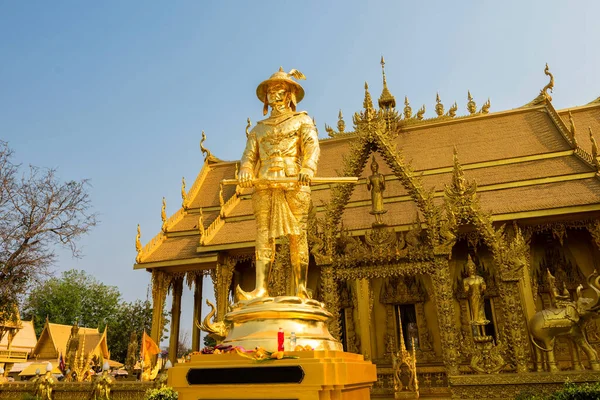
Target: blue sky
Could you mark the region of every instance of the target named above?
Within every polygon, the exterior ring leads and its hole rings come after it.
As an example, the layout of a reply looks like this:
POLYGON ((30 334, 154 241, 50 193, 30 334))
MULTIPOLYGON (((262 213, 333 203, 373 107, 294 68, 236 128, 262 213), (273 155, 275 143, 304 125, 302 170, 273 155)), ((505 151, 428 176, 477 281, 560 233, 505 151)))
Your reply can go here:
MULTIPOLYGON (((456 99, 460 115, 466 113, 466 95, 469 88, 479 106, 490 96, 493 111, 515 108, 533 99, 548 81, 543 72, 546 61, 555 77, 554 106, 564 108, 584 104, 600 96, 600 2, 516 1, 439 2, 431 1, 319 1, 295 2, 107 1, 0 1, 0 138, 9 141, 20 163, 57 168, 62 179, 91 179, 93 203, 102 223, 81 241, 85 258, 76 261, 63 252, 55 269, 82 268, 107 284, 118 285, 127 300, 145 297, 150 274, 133 270, 136 224, 141 223, 144 244, 159 231, 161 200, 165 195, 169 216, 180 207, 180 182, 183 175, 190 187, 204 160, 198 146, 202 129, 207 133, 206 145, 219 159, 239 159, 244 145, 246 118, 260 120, 262 107, 254 95, 257 84, 281 67, 298 69, 306 75, 306 96, 300 107, 314 116, 322 136, 324 123, 335 125, 340 107, 348 117, 362 106, 364 81, 368 81, 375 99, 381 92, 380 56, 385 55, 388 85, 400 104, 406 94, 415 110, 425 103, 431 117, 437 91, 447 109, 456 99)), ((191 326, 191 295, 185 293, 182 329, 191 326)))

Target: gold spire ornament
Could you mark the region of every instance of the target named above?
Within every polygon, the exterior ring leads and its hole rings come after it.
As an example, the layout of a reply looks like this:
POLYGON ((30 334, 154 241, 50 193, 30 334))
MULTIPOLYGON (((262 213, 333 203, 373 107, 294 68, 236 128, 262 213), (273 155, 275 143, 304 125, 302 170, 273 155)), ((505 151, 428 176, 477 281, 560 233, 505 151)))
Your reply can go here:
POLYGON ((182 203, 182 208, 184 208, 185 209, 187 205, 186 202, 186 196, 187 198, 186 191, 186 184, 185 177, 182 177, 181 191, 182 203))
POLYGON ((436 103, 435 110, 438 117, 438 118, 443 116, 444 114, 444 106, 441 102, 440 98, 439 93, 436 93, 436 103))
POLYGON ((475 102, 469 90, 468 92, 468 97, 467 110, 469 111, 470 115, 474 115, 476 113, 477 109, 476 103, 475 102))
POLYGON ((137 253, 136 258, 136 263, 140 263, 141 261, 142 252, 141 235, 141 231, 140 224, 138 224, 137 227, 137 232, 135 244, 136 252, 137 253))
POLYGON ((571 141, 575 147, 577 147, 576 132, 575 123, 570 110, 569 111, 569 119, 570 127, 569 132, 571 141))
POLYGON ((164 233, 166 233, 167 228, 166 205, 166 200, 164 196, 162 200, 161 214, 162 226, 161 228, 164 233))
POLYGON ((395 108, 396 104, 395 102, 395 98, 388 89, 387 84, 385 72, 385 61, 382 55, 381 60, 383 83, 383 89, 378 101, 379 108, 388 110, 392 108, 395 108))
POLYGON ((363 113, 364 117, 366 120, 370 120, 374 118, 375 113, 372 99, 369 91, 369 87, 367 82, 366 81, 364 85, 365 95, 363 103, 363 109, 364 109, 363 113))
POLYGON ((343 134, 345 131, 345 122, 343 118, 342 110, 341 109, 339 110, 337 126, 338 128, 338 133, 343 134))
POLYGON ((410 106, 407 96, 405 96, 405 100, 404 102, 405 106, 403 110, 404 118, 407 119, 411 119, 412 117, 412 109, 410 106))
POLYGON ((199 242, 200 246, 205 244, 205 239, 206 231, 204 227, 204 223, 203 212, 202 208, 200 208, 199 213, 198 222, 199 237, 199 242))
POLYGON ((588 127, 589 131, 589 135, 592 146, 592 155, 593 163, 600 172, 600 161, 598 158, 599 155, 598 146, 593 134, 591 127, 588 127))
POLYGON ((541 92, 548 101, 552 101, 552 98, 548 91, 553 92, 554 82, 554 78, 552 74, 553 73, 550 73, 548 64, 546 62, 546 65, 544 71, 545 74, 550 77, 550 81, 549 82, 541 91, 541 92))

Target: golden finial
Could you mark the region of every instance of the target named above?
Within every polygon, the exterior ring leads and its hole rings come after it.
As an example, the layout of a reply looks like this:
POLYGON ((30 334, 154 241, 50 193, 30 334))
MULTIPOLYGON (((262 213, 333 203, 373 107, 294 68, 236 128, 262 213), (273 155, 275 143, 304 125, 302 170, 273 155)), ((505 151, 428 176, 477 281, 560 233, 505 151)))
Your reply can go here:
POLYGON ((449 110, 447 115, 453 118, 456 116, 457 109, 458 109, 457 103, 455 100, 455 102, 451 107, 449 110))
POLYGON ((550 73, 548 64, 546 62, 546 65, 544 71, 545 74, 550 77, 550 81, 549 82, 541 91, 545 98, 546 97, 548 101, 552 101, 552 97, 548 94, 548 90, 550 90, 550 92, 553 92, 554 82, 554 78, 552 74, 553 73, 550 73))
POLYGON ((596 168, 600 170, 600 162, 598 158, 599 153, 597 143, 593 135, 592 128, 588 127, 589 131, 589 135, 592 146, 592 153, 593 163, 596 167, 596 168))
POLYGON ((238 179, 239 171, 239 163, 236 162, 235 165, 234 179, 238 179))
POLYGON ((374 116, 374 108, 371 96, 368 89, 369 89, 368 84, 366 81, 364 87, 365 91, 365 95, 363 103, 364 113, 364 117, 368 120, 372 119, 374 116))
POLYGON ((135 246, 137 255, 136 256, 136 263, 139 263, 141 260, 142 245, 141 242, 141 231, 140 224, 138 224, 137 227, 137 232, 135 246))
POLYGON ((470 115, 474 115, 475 114, 477 109, 476 107, 476 103, 475 103, 471 94, 469 90, 468 93, 468 97, 467 110, 469 111, 470 115))
POLYGON ((182 207, 185 208, 186 206, 186 186, 185 177, 182 177, 181 191, 182 203, 182 207))
POLYGON ((491 104, 489 97, 488 99, 482 106, 480 113, 484 114, 488 114, 491 104))
POLYGON ((223 191, 224 187, 223 183, 220 183, 219 188, 219 203, 221 208, 223 207, 224 203, 223 191))
POLYGON ((198 227, 200 239, 199 240, 200 245, 203 245, 204 243, 204 237, 206 232, 204 226, 203 215, 203 211, 201 207, 199 211, 198 223, 198 227))
POLYGON ((338 132, 341 134, 343 134, 345 130, 345 122, 343 118, 342 110, 341 109, 339 110, 337 126, 338 128, 338 132))
POLYGON ((444 113, 444 107, 440 99, 439 93, 436 93, 436 103, 435 110, 438 117, 442 117, 444 113))
POLYGON ((395 102, 395 98, 388 89, 387 84, 385 72, 385 61, 382 55, 381 61, 383 80, 383 88, 382 92, 378 101, 379 107, 385 109, 395 108, 396 103, 395 102))
POLYGON ((162 199, 161 217, 162 223, 162 231, 166 233, 167 224, 166 223, 167 219, 166 214, 166 200, 164 196, 162 199))
POLYGON ((247 121, 247 125, 245 129, 246 136, 248 139, 249 133, 249 129, 251 126, 252 125, 251 122, 250 118, 248 116, 247 121))
POLYGON ((206 159, 212 156, 212 154, 208 149, 204 147, 204 143, 206 140, 206 136, 204 131, 202 131, 201 136, 200 147, 201 151, 206 159))
POLYGON ((409 102, 407 96, 405 96, 405 103, 404 101, 405 106, 403 111, 404 113, 404 118, 406 119, 410 119, 412 116, 412 109, 409 104, 409 102))
POLYGON ((575 147, 576 145, 577 147, 577 142, 575 134, 576 134, 576 130, 574 120, 572 116, 570 109, 569 111, 569 116, 570 128, 569 132, 570 134, 570 138, 575 147))
POLYGON ((419 120, 423 120, 423 117, 426 111, 426 109, 425 105, 421 105, 423 106, 417 111, 416 119, 419 120))

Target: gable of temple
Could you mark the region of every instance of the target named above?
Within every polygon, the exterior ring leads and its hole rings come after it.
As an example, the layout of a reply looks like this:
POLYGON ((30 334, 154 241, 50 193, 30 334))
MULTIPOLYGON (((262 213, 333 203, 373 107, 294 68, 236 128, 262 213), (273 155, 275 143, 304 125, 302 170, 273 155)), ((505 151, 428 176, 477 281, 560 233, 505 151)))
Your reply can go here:
MULTIPOLYGON (((46 321, 45 325, 35 346, 32 352, 32 356, 41 360, 58 359, 62 353, 64 358, 67 356, 69 340, 70 340, 73 327, 68 325, 51 323, 46 321)), ((80 337, 77 348, 79 352, 83 351, 86 356, 89 354, 102 354, 103 358, 109 359, 109 354, 106 342, 106 331, 102 333, 96 328, 91 328, 79 327, 78 333, 80 337)))

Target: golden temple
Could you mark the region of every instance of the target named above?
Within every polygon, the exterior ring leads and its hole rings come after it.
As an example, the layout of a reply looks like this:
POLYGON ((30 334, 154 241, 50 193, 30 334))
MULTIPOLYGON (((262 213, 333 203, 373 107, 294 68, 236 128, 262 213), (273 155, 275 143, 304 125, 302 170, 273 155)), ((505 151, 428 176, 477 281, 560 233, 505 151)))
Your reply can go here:
MULTIPOLYGON (((334 315, 328 331, 342 343, 344 351, 361 354, 377 366, 377 381, 371 389, 371 397, 389 398, 405 396, 471 398, 510 398, 526 388, 546 393, 560 386, 566 377, 575 382, 599 380, 600 325, 593 319, 598 309, 599 278, 596 273, 600 256, 600 161, 594 134, 600 133, 600 98, 582 106, 557 111, 552 104, 553 77, 547 65, 544 72, 551 80, 530 103, 511 110, 492 112, 489 98, 478 107, 469 90, 464 115, 459 116, 456 101, 446 109, 438 93, 432 119, 425 116, 425 106, 412 108, 407 97, 400 111, 383 75, 383 88, 376 109, 366 83, 362 109, 347 124, 340 110, 336 129, 326 125, 327 138, 320 138, 319 176, 359 177, 356 186, 312 182, 312 205, 308 219, 309 269, 306 291, 334 315)), ((256 224, 249 187, 223 185, 223 179, 238 179, 240 161, 221 161, 206 148, 204 132, 200 146, 206 160, 189 191, 182 182, 182 207, 168 219, 163 198, 162 230, 144 247, 138 226, 136 268, 151 271, 154 312, 152 338, 159 342, 161 312, 168 293, 173 295, 169 354, 174 358, 179 332, 183 283, 194 289, 194 321, 201 321, 202 278, 211 275, 216 301, 216 321, 222 321, 232 305, 238 284, 243 292, 254 289, 256 224)), ((270 296, 293 296, 289 240, 279 238, 268 285, 270 296)), ((192 351, 200 350, 200 327, 193 324, 192 351)))

